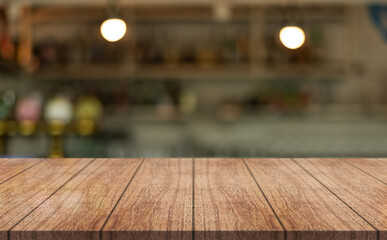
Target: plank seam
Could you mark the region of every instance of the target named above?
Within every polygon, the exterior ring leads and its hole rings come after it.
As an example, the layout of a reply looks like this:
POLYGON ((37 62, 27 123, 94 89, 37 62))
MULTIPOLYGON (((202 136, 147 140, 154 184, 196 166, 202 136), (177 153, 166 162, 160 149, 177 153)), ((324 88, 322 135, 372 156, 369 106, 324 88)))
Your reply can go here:
POLYGON ((87 164, 74 175, 63 184, 51 194, 44 200, 38 205, 33 209, 25 216, 14 225, 8 230, 8 240, 10 240, 10 234, 12 229, 14 228, 21 222, 26 218, 33 212, 38 208, 45 202, 50 198, 62 188, 69 182, 73 179, 86 168, 93 163, 96 159, 95 158, 87 164))
POLYGON ((287 238, 287 231, 279 217, 275 211, 273 207, 269 201, 263 190, 258 182, 254 176, 251 170, 245 160, 245 158, 242 158, 242 160, 245 166, 249 172, 257 186, 263 195, 266 201, 274 214, 276 218, 280 224, 284 231, 284 239, 286 240, 287 238))
POLYGON ((343 158, 341 158, 339 159, 345 162, 355 168, 366 174, 371 177, 381 182, 386 185, 387 185, 387 183, 380 179, 367 172, 368 171, 361 169, 363 168, 358 167, 355 165, 347 161, 343 158))
POLYGON ((10 180, 23 173, 37 165, 46 160, 47 159, 41 159, 41 160, 27 168, 21 171, 7 179, 0 183, 0 185, 10 180))
POLYGON ((192 240, 195 240, 195 160, 196 159, 192 158, 192 240))
POLYGON ((132 182, 142 165, 145 160, 145 158, 143 158, 140 163, 137 167, 136 171, 134 173, 130 179, 124 190, 117 201, 107 218, 101 228, 99 232, 100 232, 100 240, 102 240, 102 237, 103 229, 106 225, 108 221, 118 205, 121 200, 123 196, 126 192, 132 182))
POLYGON ((375 227, 368 221, 355 210, 348 204, 336 194, 331 190, 324 184, 318 179, 313 175, 299 163, 293 158, 291 158, 292 160, 293 161, 299 166, 313 178, 318 182, 325 188, 330 192, 342 202, 349 208, 354 212, 367 223, 373 228, 376 230, 377 236, 377 240, 381 240, 379 238, 379 230, 375 227))

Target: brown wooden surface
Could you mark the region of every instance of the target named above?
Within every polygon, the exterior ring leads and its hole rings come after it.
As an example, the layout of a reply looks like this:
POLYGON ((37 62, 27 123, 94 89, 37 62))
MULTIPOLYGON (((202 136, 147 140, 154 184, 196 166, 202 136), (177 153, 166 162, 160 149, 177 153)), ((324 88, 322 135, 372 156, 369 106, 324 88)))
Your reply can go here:
POLYGON ((296 161, 325 186, 373 226, 380 231, 380 239, 387 239, 387 185, 373 178, 356 168, 343 161, 339 161, 336 159, 296 159, 296 161))
POLYGON ((0 186, 0 230, 4 238, 4 232, 8 231, 16 224, 26 216, 35 208, 39 206, 42 202, 48 198, 64 184, 91 162, 91 159, 49 159, 35 166, 13 178, 0 186))
POLYGON ((128 184, 139 165, 141 161, 140 159, 97 159, 73 179, 63 187, 54 195, 12 229, 10 236, 14 239, 20 240, 25 239, 31 239, 36 235, 41 239, 53 239, 60 240, 75 239, 99 239, 99 232, 119 198, 128 184))
POLYGON ((44 159, 8 159, 0 158, 0 184, 4 183, 3 182, 8 180, 18 174, 19 174, 43 160, 44 159))
POLYGON ((343 159, 343 160, 356 167, 377 179, 387 184, 387 163, 386 159, 378 159, 374 158, 370 159, 369 158, 365 159, 351 158, 353 159, 343 159))
POLYGON ((192 208, 193 194, 192 171, 193 159, 146 159, 127 190, 120 201, 103 229, 103 239, 119 240, 124 239, 192 239, 192 208))
POLYGON ((164 159, 0 159, 0 198, 0 240, 20 240, 24 239, 39 240, 85 239, 100 240, 137 239, 321 239, 363 239, 386 240, 387 208, 386 159, 164 159))
POLYGON ((350 240, 359 239, 376 239, 376 231, 371 226, 348 207, 294 162, 290 159, 246 159, 246 162, 278 216, 287 232, 287 239, 346 239, 350 240))
POLYGON ((272 210, 254 181, 248 170, 241 159, 195 159, 195 239, 284 239, 284 234, 283 229, 272 210))

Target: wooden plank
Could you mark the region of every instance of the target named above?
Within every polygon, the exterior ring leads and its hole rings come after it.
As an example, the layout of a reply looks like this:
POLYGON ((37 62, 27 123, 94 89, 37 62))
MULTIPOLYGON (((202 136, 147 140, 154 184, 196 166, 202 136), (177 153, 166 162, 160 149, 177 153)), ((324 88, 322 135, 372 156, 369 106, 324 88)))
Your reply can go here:
POLYGON ((346 239, 350 240, 357 239, 377 239, 377 234, 376 230, 360 217, 340 200, 306 172, 295 162, 290 159, 245 159, 246 162, 263 191, 282 223, 287 232, 287 239, 328 239, 332 240, 337 239, 341 240, 346 239))
POLYGON ((0 186, 0 236, 7 236, 7 231, 11 228, 63 185, 92 161, 92 159, 49 159, 13 178, 0 186))
POLYGON ((97 159, 83 171, 75 177, 15 227, 11 231, 11 240, 33 239, 34 237, 40 239, 51 239, 62 240, 75 239, 99 239, 99 232, 120 197, 132 178, 142 159, 97 159))
POLYGON ((192 159, 146 159, 112 214, 104 228, 102 233, 103 239, 188 239, 192 239, 192 190, 192 159))
POLYGON ((284 239, 284 231, 275 215, 246 167, 241 159, 195 159, 195 239, 280 239, 284 239))
POLYGON ((26 170, 33 166, 43 160, 41 159, 7 159, 3 158, 1 159, 0 160, 0 184, 1 184, 5 181, 26 170))
POLYGON ((380 231, 380 240, 387 240, 387 185, 375 179, 358 169, 343 161, 336 159, 296 159, 294 160, 309 172, 318 180, 364 218, 372 225, 380 231))
POLYGON ((342 159, 345 161, 362 170, 383 182, 387 185, 387 159, 383 159, 379 158, 380 159, 372 158, 363 159, 356 158, 352 158, 354 159, 342 159))

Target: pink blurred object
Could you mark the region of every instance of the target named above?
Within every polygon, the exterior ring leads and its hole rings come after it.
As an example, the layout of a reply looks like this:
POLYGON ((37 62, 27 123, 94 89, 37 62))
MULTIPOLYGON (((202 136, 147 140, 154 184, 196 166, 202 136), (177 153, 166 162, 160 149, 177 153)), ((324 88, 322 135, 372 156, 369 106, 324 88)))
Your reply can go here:
POLYGON ((41 94, 35 92, 28 95, 20 100, 19 101, 16 108, 16 120, 21 121, 29 120, 30 121, 37 121, 39 120, 41 116, 42 104, 42 98, 41 94))

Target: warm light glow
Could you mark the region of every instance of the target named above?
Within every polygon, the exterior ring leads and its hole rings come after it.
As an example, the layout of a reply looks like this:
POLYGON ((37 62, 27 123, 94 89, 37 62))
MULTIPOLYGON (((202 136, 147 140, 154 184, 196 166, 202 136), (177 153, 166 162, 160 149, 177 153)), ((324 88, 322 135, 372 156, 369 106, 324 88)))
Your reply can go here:
POLYGON ((101 33, 104 38, 105 39, 110 42, 116 42, 123 38, 125 36, 127 29, 126 24, 123 20, 113 18, 115 19, 109 19, 103 22, 101 26, 101 33))
POLYGON ((218 2, 214 7, 214 13, 215 19, 219 22, 226 22, 230 20, 231 18, 232 13, 231 12, 231 7, 225 2, 218 2))
POLYGON ((283 45, 288 48, 291 49, 295 49, 299 48, 304 44, 305 40, 305 34, 303 30, 299 27, 295 26, 286 26, 288 27, 284 27, 280 32, 280 39, 283 45))

